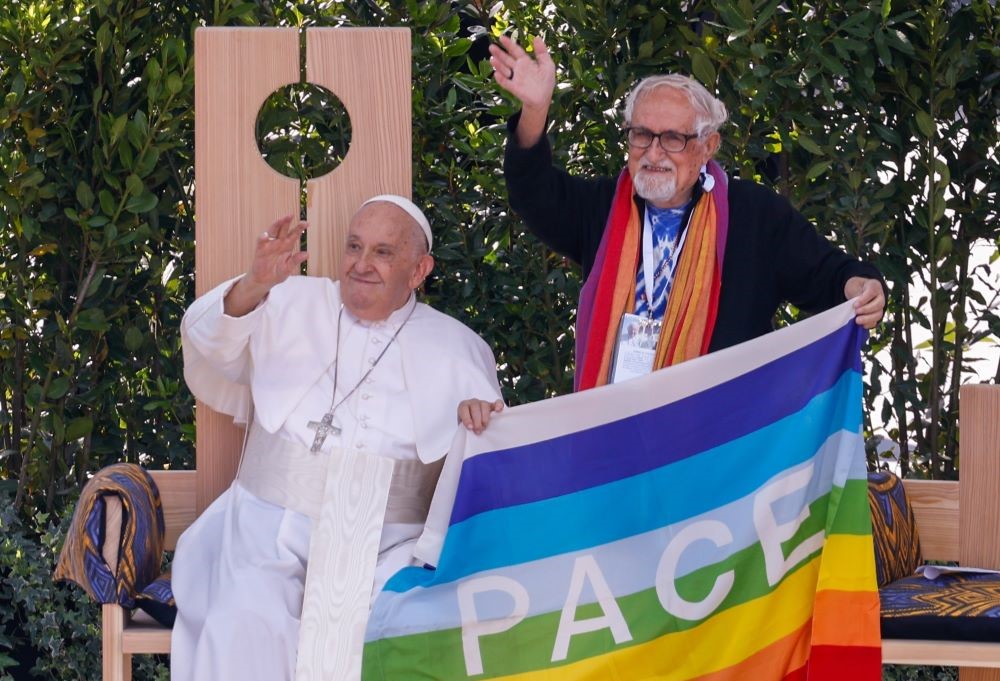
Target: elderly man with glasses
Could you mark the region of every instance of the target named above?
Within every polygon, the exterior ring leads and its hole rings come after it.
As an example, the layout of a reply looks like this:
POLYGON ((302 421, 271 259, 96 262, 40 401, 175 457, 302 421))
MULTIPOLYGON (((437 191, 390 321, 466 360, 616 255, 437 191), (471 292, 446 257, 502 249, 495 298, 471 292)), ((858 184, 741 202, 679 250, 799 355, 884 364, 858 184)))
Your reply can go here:
POLYGON ((535 38, 533 56, 506 36, 490 48, 496 82, 520 101, 523 110, 511 120, 504 169, 511 204, 534 234, 556 251, 581 264, 586 282, 581 293, 577 331, 577 389, 583 389, 614 381, 615 345, 625 324, 651 324, 659 337, 649 371, 757 337, 771 330, 776 309, 787 301, 808 312, 820 311, 855 297, 857 323, 871 329, 883 316, 886 295, 879 271, 832 246, 782 197, 756 183, 728 177, 713 158, 720 145, 719 129, 728 116, 724 105, 697 82, 683 75, 652 76, 639 82, 628 97, 624 113, 628 160, 619 178, 584 178, 571 176, 552 165, 552 152, 544 133, 555 84, 555 67, 542 40, 535 38))

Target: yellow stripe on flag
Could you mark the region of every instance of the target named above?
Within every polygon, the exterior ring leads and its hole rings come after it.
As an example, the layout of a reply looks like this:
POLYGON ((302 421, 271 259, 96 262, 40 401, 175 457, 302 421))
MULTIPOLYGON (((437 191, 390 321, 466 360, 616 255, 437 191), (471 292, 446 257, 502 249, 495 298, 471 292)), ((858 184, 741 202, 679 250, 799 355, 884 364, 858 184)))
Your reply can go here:
POLYGON ((875 579, 874 551, 871 535, 860 535, 833 534, 827 538, 821 556, 822 561, 816 591, 830 590, 835 591, 862 591, 873 592, 877 591, 875 579))
MULTIPOLYGON (((595 681, 639 679, 656 679, 660 681, 683 681, 719 671, 738 664, 752 655, 801 629, 811 618, 821 558, 816 557, 790 575, 769 594, 719 613, 692 629, 665 635, 651 641, 559 667, 499 677, 503 681, 595 681)), ((775 679, 781 679, 785 671, 776 670, 775 679)))

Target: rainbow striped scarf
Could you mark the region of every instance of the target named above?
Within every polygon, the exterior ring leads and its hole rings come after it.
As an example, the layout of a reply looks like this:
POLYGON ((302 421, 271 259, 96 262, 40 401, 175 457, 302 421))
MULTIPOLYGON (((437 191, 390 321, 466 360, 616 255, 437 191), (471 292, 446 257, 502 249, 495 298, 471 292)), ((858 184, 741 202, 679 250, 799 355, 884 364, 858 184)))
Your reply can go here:
MULTIPOLYGON (((679 363, 706 353, 710 343, 718 309, 723 259, 728 228, 728 181, 722 169, 715 161, 711 161, 707 169, 715 181, 713 190, 702 194, 694 209, 665 313, 654 364, 655 369, 679 363)), ((638 266, 642 228, 634 198, 632 180, 625 168, 619 177, 608 220, 593 268, 582 290, 578 309, 576 390, 582 390, 606 384, 620 320, 623 314, 634 309, 636 271, 638 266)))
POLYGON ((849 303, 752 341, 622 383, 508 409, 478 438, 461 429, 444 468, 461 474, 443 478, 430 513, 428 534, 445 538, 435 569, 405 568, 392 577, 374 603, 364 652, 363 681, 498 679, 506 681, 643 681, 878 681, 881 677, 879 613, 862 435, 862 332, 849 303))

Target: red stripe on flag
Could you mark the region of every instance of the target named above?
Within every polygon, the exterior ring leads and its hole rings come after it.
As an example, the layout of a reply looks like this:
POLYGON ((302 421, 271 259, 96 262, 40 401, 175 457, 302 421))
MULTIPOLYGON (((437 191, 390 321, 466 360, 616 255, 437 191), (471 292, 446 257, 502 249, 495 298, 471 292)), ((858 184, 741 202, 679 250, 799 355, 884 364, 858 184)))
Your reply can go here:
POLYGON ((853 646, 836 646, 818 645, 811 648, 807 674, 809 681, 842 681, 847 678, 853 681, 882 681, 881 647, 853 646))

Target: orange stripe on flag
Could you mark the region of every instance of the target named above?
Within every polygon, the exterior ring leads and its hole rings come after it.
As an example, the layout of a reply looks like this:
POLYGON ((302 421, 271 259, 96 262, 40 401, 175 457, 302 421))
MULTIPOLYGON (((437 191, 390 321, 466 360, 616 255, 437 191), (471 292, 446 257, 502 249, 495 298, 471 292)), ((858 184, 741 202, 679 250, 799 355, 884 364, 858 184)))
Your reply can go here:
POLYGON ((809 655, 811 625, 807 622, 804 626, 764 648, 742 661, 730 667, 692 679, 691 681, 742 681, 753 679, 780 678, 784 679, 795 678, 794 673, 801 671, 808 661, 809 655))
POLYGON ((877 592, 825 590, 817 593, 812 623, 814 646, 862 646, 881 647, 880 629, 880 606, 877 592))

